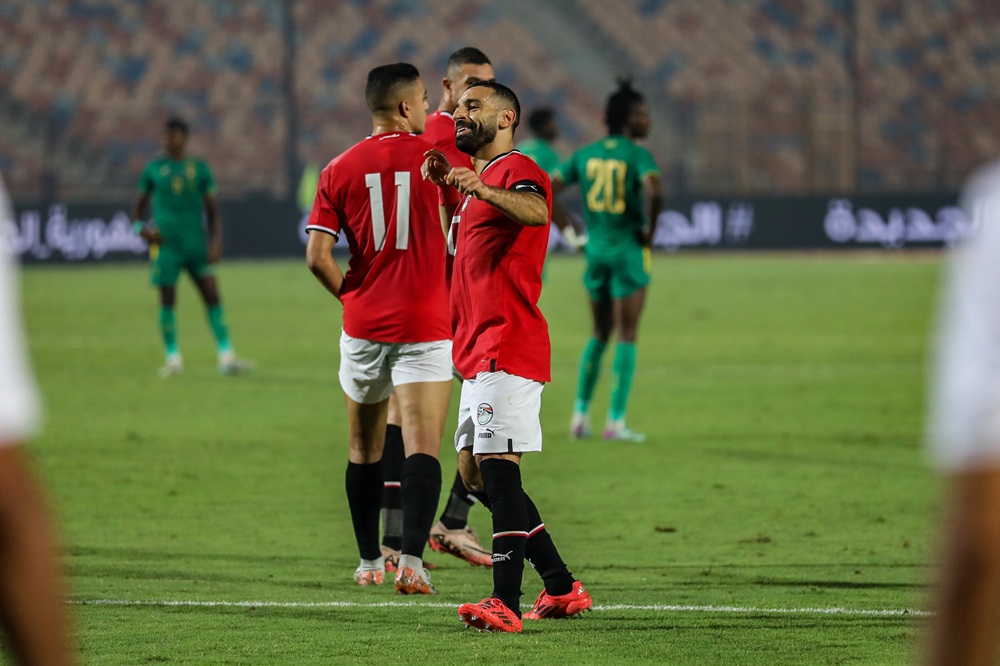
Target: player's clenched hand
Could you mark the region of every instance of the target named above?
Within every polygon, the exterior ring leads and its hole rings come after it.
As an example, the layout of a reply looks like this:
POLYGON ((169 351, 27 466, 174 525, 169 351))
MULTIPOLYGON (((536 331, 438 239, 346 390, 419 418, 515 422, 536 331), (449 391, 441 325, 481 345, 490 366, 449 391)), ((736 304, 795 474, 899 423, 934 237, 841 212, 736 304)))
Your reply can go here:
POLYGON ((471 195, 477 198, 481 198, 487 187, 473 170, 463 167, 455 167, 449 172, 447 178, 447 183, 455 187, 462 195, 471 195))
POLYGON ((439 187, 446 185, 446 178, 451 168, 447 158, 442 152, 432 149, 424 153, 425 160, 421 166, 420 170, 423 178, 430 181, 439 187))
POLYGON ((162 244, 162 238, 159 229, 155 224, 150 223, 142 227, 139 235, 150 244, 162 244))

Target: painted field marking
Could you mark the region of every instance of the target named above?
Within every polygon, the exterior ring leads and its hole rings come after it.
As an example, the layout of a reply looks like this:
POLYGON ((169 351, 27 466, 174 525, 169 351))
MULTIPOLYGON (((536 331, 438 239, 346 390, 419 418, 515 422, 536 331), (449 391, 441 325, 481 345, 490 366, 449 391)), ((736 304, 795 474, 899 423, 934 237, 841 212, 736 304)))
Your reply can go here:
MULTIPOLYGON (((763 615, 813 615, 899 617, 928 617, 933 614, 928 611, 909 609, 858 609, 831 607, 825 608, 771 608, 746 606, 678 605, 600 604, 593 606, 592 611, 636 611, 657 612, 742 614, 763 615)), ((238 601, 88 599, 69 600, 71 605, 90 606, 185 607, 226 607, 251 609, 262 608, 392 608, 401 607, 456 608, 455 603, 433 603, 395 601, 389 602, 360 602, 338 601, 316 602, 238 601)))

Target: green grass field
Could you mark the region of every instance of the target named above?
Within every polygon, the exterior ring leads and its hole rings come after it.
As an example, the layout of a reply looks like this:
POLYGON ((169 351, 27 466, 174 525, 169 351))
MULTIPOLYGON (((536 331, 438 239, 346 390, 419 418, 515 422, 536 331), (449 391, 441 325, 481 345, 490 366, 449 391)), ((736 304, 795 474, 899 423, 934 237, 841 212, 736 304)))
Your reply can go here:
MULTIPOLYGON (((913 661, 919 641, 933 554, 939 490, 921 451, 925 356, 940 269, 937 257, 837 256, 659 255, 642 330, 630 423, 650 438, 643 445, 569 441, 566 435, 579 353, 590 328, 577 257, 552 259, 542 301, 553 339, 553 380, 544 397, 545 452, 525 457, 524 480, 565 558, 595 598, 595 609, 580 620, 527 623, 522 636, 480 634, 463 629, 454 610, 459 603, 480 600, 492 590, 490 574, 439 555, 435 598, 396 597, 391 587, 359 589, 350 578, 357 559, 342 485, 346 458, 344 411, 337 381, 339 310, 300 262, 228 263, 219 272, 236 349, 260 365, 251 377, 219 377, 204 314, 188 282, 180 289, 179 330, 187 370, 183 376, 161 381, 155 299, 142 265, 24 270, 24 302, 36 370, 48 405, 45 429, 32 446, 60 521, 76 628, 84 664, 568 663, 761 664, 901 664, 913 661)), ((531 603, 541 584, 529 567, 522 602, 531 603)), ((489 514, 478 506, 471 517, 480 534, 489 534, 489 514)), ((446 481, 455 467, 450 440, 441 448, 446 481)), ((607 376, 597 389, 596 416, 608 406, 607 376)))

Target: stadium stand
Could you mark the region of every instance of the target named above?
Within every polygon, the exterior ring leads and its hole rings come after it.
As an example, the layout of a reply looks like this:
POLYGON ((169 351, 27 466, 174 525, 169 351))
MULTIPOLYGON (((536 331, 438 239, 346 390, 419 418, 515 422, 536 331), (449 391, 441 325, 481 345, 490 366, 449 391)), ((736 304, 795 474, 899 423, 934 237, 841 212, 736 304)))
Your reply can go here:
MULTIPOLYGON (((954 187, 970 169, 1000 152, 1000 46, 1000 8, 980 0, 904 3, 898 0, 847 3, 842 0, 569 0, 559 5, 567 29, 621 59, 617 69, 633 72, 654 107, 674 109, 677 122, 658 124, 651 144, 667 174, 686 172, 686 187, 695 191, 792 193, 859 188, 866 191, 954 187)), ((224 193, 282 196, 295 188, 285 174, 286 105, 283 92, 284 40, 281 4, 273 0, 176 0, 169 2, 114 0, 8 0, 0 8, 0 120, 6 128, 0 147, 0 167, 22 197, 31 197, 54 167, 63 195, 120 198, 114 184, 128 191, 143 162, 159 147, 158 124, 171 112, 188 117, 196 133, 193 148, 211 162, 224 193)), ((408 60, 420 66, 435 107, 442 62, 453 49, 473 42, 491 55, 500 78, 518 90, 526 109, 544 103, 558 108, 565 150, 602 134, 603 92, 612 82, 592 83, 574 61, 555 51, 522 21, 488 0, 340 1, 298 0, 294 3, 297 151, 301 159, 326 161, 368 130, 361 92, 367 70, 382 62, 408 60)))

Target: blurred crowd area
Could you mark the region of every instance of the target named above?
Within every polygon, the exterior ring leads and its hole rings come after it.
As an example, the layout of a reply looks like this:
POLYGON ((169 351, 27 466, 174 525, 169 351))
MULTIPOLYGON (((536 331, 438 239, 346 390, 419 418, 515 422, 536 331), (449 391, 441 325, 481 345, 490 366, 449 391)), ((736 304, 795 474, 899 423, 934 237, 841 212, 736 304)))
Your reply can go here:
POLYGON ((954 190, 972 168, 1000 154, 1000 3, 990 0, 464 0, 5 0, 0 6, 0 167, 18 200, 112 200, 129 196, 143 163, 160 150, 162 121, 177 113, 193 125, 191 149, 213 166, 222 196, 294 197, 299 170, 306 164, 323 164, 371 130, 362 90, 369 68, 389 62, 410 61, 421 70, 435 108, 446 57, 460 46, 475 45, 491 56, 499 79, 517 91, 526 112, 543 105, 555 108, 561 133, 557 147, 563 154, 603 134, 603 104, 617 76, 631 74, 650 102, 655 122, 649 144, 662 168, 667 191, 677 194, 787 194, 954 190))

